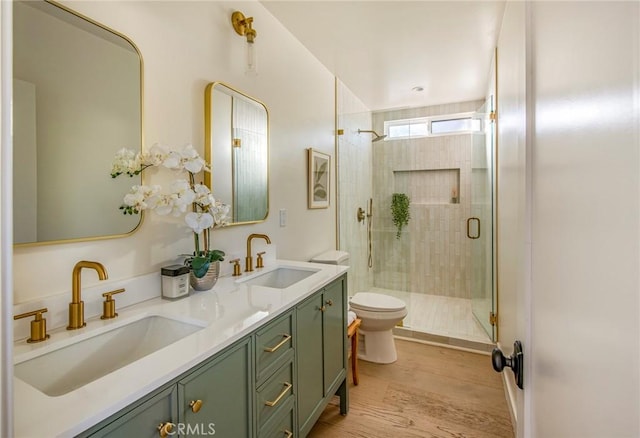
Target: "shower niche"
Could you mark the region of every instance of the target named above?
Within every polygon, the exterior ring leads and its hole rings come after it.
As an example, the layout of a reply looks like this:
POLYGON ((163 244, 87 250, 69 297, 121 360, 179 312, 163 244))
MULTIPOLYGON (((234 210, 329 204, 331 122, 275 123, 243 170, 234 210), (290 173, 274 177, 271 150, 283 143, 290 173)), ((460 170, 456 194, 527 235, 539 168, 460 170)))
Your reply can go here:
POLYGON ((412 204, 438 205, 449 204, 460 204, 460 168, 438 168, 436 169, 396 170, 393 171, 395 193, 398 192, 406 193, 410 198, 412 204))

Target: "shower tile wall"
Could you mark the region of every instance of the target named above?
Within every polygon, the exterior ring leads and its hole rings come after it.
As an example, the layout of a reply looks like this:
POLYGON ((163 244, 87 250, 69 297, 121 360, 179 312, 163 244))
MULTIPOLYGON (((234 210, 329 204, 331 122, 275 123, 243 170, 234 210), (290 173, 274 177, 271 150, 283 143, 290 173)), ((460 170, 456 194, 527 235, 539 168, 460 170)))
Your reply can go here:
MULTIPOLYGON (((374 228, 374 287, 461 298, 470 298, 470 266, 471 250, 470 241, 466 236, 466 220, 471 214, 471 159, 472 133, 405 140, 390 140, 373 143, 373 179, 374 207, 378 213, 374 228), (411 198, 409 225, 397 240, 390 212, 391 198, 394 192, 406 193, 411 198)), ((474 111, 482 105, 482 101, 468 102, 394 111, 378 112, 373 114, 373 129, 380 133, 384 128, 384 121, 474 111)))
POLYGON ((338 185, 339 227, 339 248, 350 253, 350 268, 348 276, 348 288, 350 296, 359 291, 369 290, 372 286, 373 279, 368 267, 367 222, 358 222, 356 217, 358 206, 366 211, 368 201, 372 196, 372 138, 370 134, 358 134, 358 129, 371 129, 371 113, 359 99, 345 86, 338 79, 337 84, 337 127, 345 132, 338 137, 338 185))

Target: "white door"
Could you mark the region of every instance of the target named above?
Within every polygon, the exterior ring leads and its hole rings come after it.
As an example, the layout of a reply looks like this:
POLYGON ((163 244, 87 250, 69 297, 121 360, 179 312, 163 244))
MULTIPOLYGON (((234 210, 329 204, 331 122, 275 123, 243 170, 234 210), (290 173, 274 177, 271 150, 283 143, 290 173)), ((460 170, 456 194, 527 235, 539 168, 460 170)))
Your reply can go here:
POLYGON ((531 257, 531 378, 529 387, 531 402, 531 437, 640 437, 640 302, 639 298, 640 104, 640 2, 531 2, 531 86, 533 102, 531 156, 531 257))
POLYGON ((523 340, 525 351, 525 371, 524 392, 509 385, 518 418, 518 436, 550 438, 579 437, 640 437, 640 52, 640 2, 530 2, 526 4, 508 3, 499 42, 498 92, 499 130, 498 209, 498 273, 500 297, 501 348, 509 355, 514 338, 523 340), (523 89, 516 79, 524 74, 527 87, 523 89))

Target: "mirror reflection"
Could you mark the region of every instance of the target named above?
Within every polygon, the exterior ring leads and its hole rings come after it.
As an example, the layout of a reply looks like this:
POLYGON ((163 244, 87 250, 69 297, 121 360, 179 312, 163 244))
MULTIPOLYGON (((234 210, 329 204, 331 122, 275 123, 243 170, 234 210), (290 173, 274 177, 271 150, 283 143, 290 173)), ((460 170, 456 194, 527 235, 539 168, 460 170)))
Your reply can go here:
POLYGON ((136 47, 125 37, 56 3, 41 1, 16 1, 13 6, 14 74, 14 243, 19 244, 49 243, 72 240, 84 240, 122 235, 133 232, 139 224, 140 216, 123 216, 117 208, 122 202, 122 195, 137 181, 129 179, 113 180, 110 176, 110 167, 116 151, 124 147, 140 149, 142 142, 142 60, 136 47))
POLYGON ((267 108, 263 103, 221 82, 208 84, 205 94, 205 117, 206 135, 205 156, 212 166, 211 176, 205 182, 212 190, 215 197, 230 205, 231 224, 243 224, 264 221, 268 213, 268 152, 269 124, 267 108))

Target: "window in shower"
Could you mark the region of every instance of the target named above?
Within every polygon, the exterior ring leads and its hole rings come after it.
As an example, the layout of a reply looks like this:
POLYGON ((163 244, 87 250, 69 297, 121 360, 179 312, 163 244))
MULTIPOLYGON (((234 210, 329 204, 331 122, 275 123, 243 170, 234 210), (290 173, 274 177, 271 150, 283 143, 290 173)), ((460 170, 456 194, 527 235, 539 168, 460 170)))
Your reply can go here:
POLYGON ((482 132, 482 120, 473 113, 462 113, 449 115, 430 117, 425 117, 397 120, 384 121, 384 132, 388 140, 395 139, 404 139, 433 136, 459 134, 478 132, 482 132))

